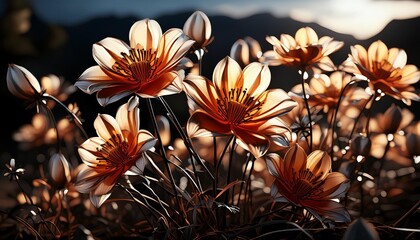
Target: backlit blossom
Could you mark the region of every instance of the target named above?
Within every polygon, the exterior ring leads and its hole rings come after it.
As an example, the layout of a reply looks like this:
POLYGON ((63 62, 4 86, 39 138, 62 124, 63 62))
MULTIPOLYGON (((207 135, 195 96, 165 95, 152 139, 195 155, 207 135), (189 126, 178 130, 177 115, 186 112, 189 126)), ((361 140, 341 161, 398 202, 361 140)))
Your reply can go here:
POLYGON ((145 161, 143 153, 153 147, 157 140, 147 130, 140 130, 139 120, 138 97, 132 97, 129 102, 119 107, 116 118, 106 114, 99 114, 95 120, 94 124, 98 137, 92 137, 79 146, 78 152, 84 164, 78 173, 75 186, 78 191, 82 193, 90 193, 91 202, 96 206, 100 206, 110 195, 111 190, 123 174, 140 174, 143 172, 145 161))
POLYGON ((267 154, 266 161, 270 174, 275 177, 272 189, 272 195, 276 201, 285 202, 290 202, 297 206, 303 207, 320 220, 322 216, 338 221, 350 222, 350 216, 346 209, 341 204, 334 200, 344 196, 350 186, 349 181, 341 172, 331 172, 331 157, 324 151, 316 150, 307 156, 304 150, 296 143, 288 150, 283 158, 276 154, 267 154))
POLYGON ((213 82, 199 75, 188 75, 185 81, 185 90, 188 96, 191 115, 187 127, 191 136, 196 136, 205 135, 209 131, 215 134, 229 135, 233 134, 237 137, 237 141, 241 146, 250 151, 256 156, 263 154, 270 145, 270 136, 279 135, 289 130, 284 122, 277 117, 286 113, 297 105, 282 89, 274 89, 266 90, 270 83, 271 75, 268 66, 255 62, 248 65, 242 70, 238 63, 229 57, 226 57, 218 63, 214 70, 213 77, 213 82))
POLYGON ((132 94, 136 94, 145 98, 154 98, 154 97, 178 93, 182 90, 182 81, 184 77, 184 70, 177 68, 179 64, 194 42, 193 40, 189 40, 183 33, 181 29, 173 28, 168 30, 163 34, 160 26, 155 20, 145 19, 132 24, 129 34, 130 45, 119 39, 108 37, 93 45, 93 56, 98 65, 90 67, 82 73, 75 85, 86 93, 91 94, 96 92, 97 99, 100 105, 104 106, 132 94))
POLYGON ((340 41, 336 41, 331 37, 326 36, 319 38, 315 31, 309 27, 299 28, 294 37, 288 34, 281 34, 279 39, 274 36, 267 36, 266 39, 269 43, 273 45, 273 50, 263 53, 267 63, 271 65, 283 65, 305 69, 314 64, 318 64, 322 69, 331 71, 334 70, 334 64, 328 56, 341 48, 345 44, 340 41))
POLYGON ((397 48, 389 48, 381 41, 379 40, 372 43, 367 50, 363 46, 359 45, 351 46, 351 54, 347 60, 343 63, 343 70, 359 75, 364 76, 368 80, 370 88, 380 93, 384 93, 396 99, 401 100, 408 105, 411 105, 411 100, 418 101, 420 100, 419 94, 415 92, 415 88, 412 85, 418 82, 420 78, 420 72, 415 65, 406 64, 407 62, 407 55, 404 50, 397 48))

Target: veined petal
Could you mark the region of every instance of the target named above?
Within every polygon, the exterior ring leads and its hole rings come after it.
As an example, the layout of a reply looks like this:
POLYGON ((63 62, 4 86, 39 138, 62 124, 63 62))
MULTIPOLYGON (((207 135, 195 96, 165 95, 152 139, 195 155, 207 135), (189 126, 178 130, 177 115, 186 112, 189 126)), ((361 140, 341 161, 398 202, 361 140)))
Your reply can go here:
POLYGON ((244 78, 243 85, 243 89, 247 89, 250 95, 253 96, 258 96, 265 91, 268 87, 271 81, 271 73, 267 65, 264 65, 260 63, 254 62, 245 67, 243 71, 244 78))
POLYGON ((96 176, 97 172, 92 168, 84 164, 82 165, 81 165, 80 169, 76 178, 75 187, 76 190, 81 193, 89 193, 92 189, 95 184, 96 184, 97 180, 97 179, 93 177, 96 176))
MULTIPOLYGON (((214 118, 210 115, 205 112, 199 111, 195 111, 190 117, 188 121, 188 125, 192 123, 197 124, 199 128, 203 128, 211 132, 213 132, 221 134, 225 134, 227 135, 231 133, 230 127, 229 125, 214 118)), ((191 136, 191 133, 187 133, 191 136)))
POLYGON ((194 41, 189 39, 186 35, 184 35, 181 29, 176 28, 172 28, 165 32, 160 39, 157 51, 157 57, 159 60, 159 64, 157 72, 160 72, 164 70, 169 69, 176 67, 181 60, 190 49, 194 42, 194 41))
POLYGON ((215 68, 213 74, 213 79, 216 90, 221 98, 228 98, 227 93, 232 89, 240 89, 243 85, 243 75, 242 70, 239 64, 234 60, 228 56, 218 62, 215 68))
POLYGON ((251 153, 256 158, 258 158, 262 156, 266 153, 269 148, 270 144, 268 137, 258 132, 255 132, 249 129, 244 129, 240 127, 234 127, 234 134, 236 135, 237 139, 237 144, 241 146, 243 148, 251 153))
POLYGON ((320 179, 323 179, 330 173, 331 169, 331 159, 327 152, 318 150, 314 150, 308 157, 307 160, 307 166, 315 176, 321 176, 320 179))
POLYGON ((138 21, 132 25, 129 32, 130 46, 134 49, 138 44, 144 49, 152 49, 156 50, 158 47, 159 41, 162 35, 162 30, 158 22, 154 20, 148 19, 144 19, 139 21, 138 21))
POLYGON ((326 177, 324 182, 322 186, 323 192, 319 194, 321 198, 328 198, 330 199, 337 198, 341 197, 346 193, 350 186, 350 182, 349 181, 345 175, 339 172, 332 172, 326 177))
POLYGON ((318 41, 318 37, 316 33, 313 29, 309 27, 304 27, 306 28, 301 28, 296 32, 295 37, 296 41, 299 46, 307 46, 313 43, 317 43, 318 41))
POLYGON ((94 122, 94 128, 95 128, 98 135, 99 136, 105 140, 111 139, 114 136, 118 135, 122 135, 122 133, 120 128, 116 120, 111 116, 107 114, 98 114, 98 115, 94 122))
POLYGON ((368 55, 369 59, 377 61, 377 62, 381 62, 383 60, 388 58, 388 50, 387 46, 381 41, 379 40, 373 43, 372 43, 368 49, 368 55))
POLYGON ((388 61, 391 63, 394 68, 402 68, 406 65, 407 61, 407 55, 405 51, 401 49, 396 48, 392 48, 390 49, 389 50, 388 57, 388 61))
POLYGON ((305 199, 304 204, 308 209, 311 209, 317 213, 323 216, 325 216, 336 221, 346 222, 350 222, 351 218, 348 212, 345 207, 338 203, 331 200, 306 200, 305 199))
POLYGON ((88 94, 91 94, 107 86, 111 85, 116 82, 106 74, 105 73, 99 66, 92 66, 84 71, 79 78, 75 84, 76 88, 77 87, 84 92, 88 94))
POLYGON ((97 152, 90 151, 87 149, 80 147, 79 146, 78 151, 79 155, 81 159, 86 165, 90 167, 94 167, 99 163, 98 156, 99 155, 95 154, 97 152))
POLYGON ((266 154, 264 157, 266 164, 268 170, 271 175, 277 178, 283 178, 283 169, 282 171, 283 164, 281 156, 275 153, 268 153, 270 154, 266 154))
POLYGON ((116 120, 121 130, 128 130, 130 134, 131 133, 135 133, 139 130, 140 126, 139 113, 138 104, 139 106, 139 100, 137 96, 134 96, 130 98, 128 102, 120 106, 117 112, 116 116, 116 120))
POLYGON ((284 174, 288 179, 292 179, 292 172, 299 172, 299 170, 305 170, 307 167, 307 156, 304 149, 297 144, 294 144, 294 145, 290 147, 288 151, 286 153, 284 159, 284 174))
MULTIPOLYGON (((152 81, 143 84, 141 88, 136 93, 141 96, 144 97, 154 97, 171 94, 178 93, 182 91, 182 87, 176 88, 173 84, 174 81, 179 81, 179 78, 183 75, 180 75, 179 71, 172 71, 166 72, 152 81), (166 91, 164 90, 168 91, 170 92, 164 92, 166 91)), ((181 74, 184 70, 180 70, 181 74)))
POLYGON ((157 140, 149 131, 145 130, 140 130, 137 135, 137 143, 140 148, 138 151, 139 152, 143 152, 152 148, 156 144, 157 140))
POLYGON ((217 93, 215 87, 211 81, 201 76, 189 74, 186 78, 184 82, 185 91, 189 98, 197 104, 201 108, 206 112, 210 112, 216 114, 218 111, 216 107, 217 97, 217 93))
POLYGON ((121 86, 117 92, 118 88, 113 88, 105 89, 98 91, 96 96, 99 104, 104 107, 105 106, 109 104, 117 101, 123 98, 132 94, 134 94, 130 91, 125 91, 123 86, 121 86))
POLYGON ((103 67, 107 69, 111 70, 114 63, 122 57, 121 53, 128 53, 130 48, 125 42, 116 38, 108 37, 94 44, 92 48, 93 57, 98 64, 103 67))
POLYGON ((267 119, 285 114, 298 105, 297 103, 289 97, 285 91, 281 89, 270 89, 262 94, 259 100, 264 103, 258 113, 258 115, 255 115, 252 119, 252 121, 260 121, 264 119, 267 119))

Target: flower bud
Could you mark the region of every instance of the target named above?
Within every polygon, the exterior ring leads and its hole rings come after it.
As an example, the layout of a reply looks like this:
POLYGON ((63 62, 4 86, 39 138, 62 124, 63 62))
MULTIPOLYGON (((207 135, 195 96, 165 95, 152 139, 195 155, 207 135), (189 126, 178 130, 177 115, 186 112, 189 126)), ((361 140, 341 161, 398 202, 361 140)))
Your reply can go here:
POLYGON ((36 78, 26 69, 20 66, 13 64, 9 64, 7 75, 7 86, 9 91, 14 95, 19 98, 33 102, 39 99, 42 94, 41 86, 36 78))
POLYGON ((54 182, 59 186, 63 186, 67 183, 71 181, 71 175, 70 166, 64 155, 60 153, 56 153, 50 158, 49 165, 49 169, 50 175, 54 182))
POLYGON ((259 59, 262 55, 260 44, 254 39, 248 36, 243 39, 239 39, 233 44, 230 52, 230 56, 234 59, 243 67, 247 65, 251 62, 258 61, 259 59))
POLYGON ((188 18, 183 27, 183 30, 186 35, 192 39, 196 41, 193 46, 194 49, 203 49, 212 42, 213 38, 211 35, 212 32, 211 25, 210 21, 206 14, 200 11, 196 11, 188 18))

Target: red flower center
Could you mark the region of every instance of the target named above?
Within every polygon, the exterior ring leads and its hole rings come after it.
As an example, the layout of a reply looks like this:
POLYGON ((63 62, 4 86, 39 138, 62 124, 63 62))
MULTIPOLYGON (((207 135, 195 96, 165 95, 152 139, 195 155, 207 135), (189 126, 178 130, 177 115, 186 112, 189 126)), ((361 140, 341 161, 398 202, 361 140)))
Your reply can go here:
POLYGON ((224 120, 232 124, 237 125, 243 122, 250 120, 253 116, 257 114, 260 109, 262 108, 263 102, 260 101, 247 93, 247 89, 241 90, 243 89, 231 89, 228 93, 227 97, 221 99, 217 99, 218 109, 219 113, 223 116, 224 120))
POLYGON ((135 81, 139 82, 140 85, 149 81, 154 74, 156 67, 157 58, 156 56, 156 52, 151 49, 146 50, 137 48, 133 48, 129 50, 129 54, 122 52, 121 54, 123 57, 113 65, 113 70, 117 71, 131 79, 135 81))

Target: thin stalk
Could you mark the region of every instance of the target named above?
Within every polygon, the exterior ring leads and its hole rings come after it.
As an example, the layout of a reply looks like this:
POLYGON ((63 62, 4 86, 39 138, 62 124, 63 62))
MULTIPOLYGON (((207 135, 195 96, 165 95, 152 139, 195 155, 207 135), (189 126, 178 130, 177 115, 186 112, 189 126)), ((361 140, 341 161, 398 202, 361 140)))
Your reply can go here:
POLYGON ((398 227, 402 222, 403 221, 411 215, 416 211, 417 211, 420 206, 420 201, 416 201, 418 202, 416 204, 412 206, 412 208, 408 211, 400 218, 393 224, 391 225, 394 227, 398 227))
POLYGON ((167 158, 164 147, 162 143, 161 136, 160 136, 158 127, 155 116, 156 116, 154 112, 152 104, 150 98, 147 99, 147 104, 151 118, 154 128, 156 136, 157 136, 161 152, 162 157, 164 158, 165 166, 168 172, 169 178, 174 192, 175 198, 178 208, 179 211, 184 213, 185 216, 185 212, 182 210, 178 194, 177 195, 177 190, 173 176, 169 165, 169 161, 167 158))
MULTIPOLYGON (((334 139, 334 135, 336 127, 337 116, 342 99, 347 88, 347 87, 352 85, 356 82, 353 80, 352 80, 344 86, 344 87, 340 93, 339 100, 338 98, 337 106, 334 113, 332 121, 332 128, 331 145, 331 150, 330 155, 331 159, 333 159, 333 155, 334 139)), ((338 135, 337 133, 337 138, 339 138, 338 135)))
MULTIPOLYGON (((213 164, 215 171, 218 163, 217 158, 217 145, 216 136, 213 136, 213 164)), ((217 182, 214 178, 213 180, 213 197, 215 198, 217 195, 217 182)), ((216 177, 217 179, 217 174, 216 177)))
POLYGON ((312 121, 310 108, 306 94, 305 86, 305 82, 306 78, 305 77, 305 73, 307 74, 306 70, 300 70, 299 72, 301 76, 301 81, 302 91, 306 109, 308 114, 309 125, 310 131, 310 136, 309 149, 311 153, 312 151, 313 140, 312 121))
MULTIPOLYGON (((152 228, 153 230, 154 226, 144 211, 142 207, 138 202, 139 200, 135 198, 133 194, 124 186, 123 185, 118 183, 117 186, 118 186, 124 190, 132 199, 142 213, 148 223, 152 228)), ((154 214, 150 209, 148 209, 150 212, 154 214)), ((155 216, 156 218, 158 217, 156 216, 155 216)))
MULTIPOLYGON (((176 117, 175 113, 174 115, 170 107, 162 97, 159 97, 159 99, 164 106, 170 116, 170 118, 173 123, 177 129, 183 139, 187 139, 188 138, 187 136, 182 129, 181 125, 176 117)), ((195 158, 191 157, 191 163, 193 170, 195 179, 201 192, 203 191, 202 188, 200 179, 197 172, 195 162, 194 164, 194 159, 195 158)), ((202 162, 198 159, 197 161, 200 162, 202 162)), ((187 149, 190 149, 190 147, 187 147, 187 149)))
POLYGON ((227 149, 234 137, 234 135, 231 135, 225 146, 219 159, 217 162, 215 170, 215 177, 214 179, 216 188, 218 185, 219 171, 222 161, 223 158, 227 150, 227 149))
MULTIPOLYGON (((235 149, 236 137, 237 136, 233 135, 232 144, 230 151, 229 158, 228 169, 226 183, 226 187, 230 182, 231 168, 233 160, 233 156, 235 149)), ((222 217, 223 221, 222 224, 222 228, 223 230, 226 226, 227 218, 226 210, 226 207, 224 207, 222 213, 222 217)), ((228 205, 229 193, 229 189, 223 194, 225 194, 224 199, 224 204, 228 205)), ((227 145, 228 147, 228 144, 227 145)))
MULTIPOLYGON (((172 122, 181 136, 186 146, 188 151, 189 151, 190 156, 194 156, 196 160, 204 169, 213 181, 214 177, 206 166, 201 160, 201 159, 194 149, 191 141, 187 134, 184 132, 182 127, 169 105, 162 97, 159 97, 159 99, 165 108, 168 114, 169 114, 169 118, 172 122)), ((195 167, 194 162, 193 165, 194 169, 195 167)))
POLYGON ((240 188, 238 197, 237 204, 236 204, 239 208, 239 204, 240 200, 243 187, 243 186, 245 182, 246 170, 247 172, 248 165, 252 158, 252 154, 249 154, 249 155, 246 162, 245 167, 245 169, 242 175, 240 188))

